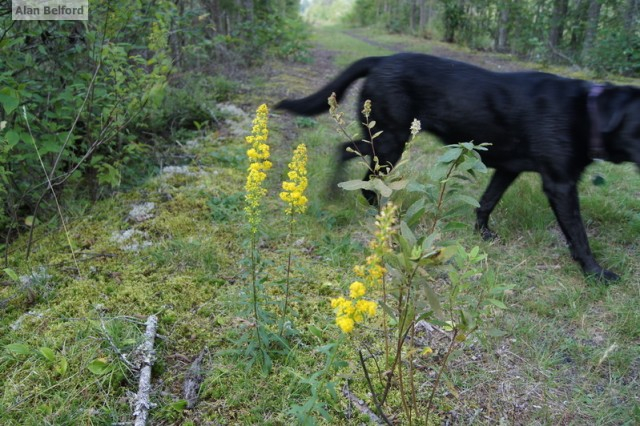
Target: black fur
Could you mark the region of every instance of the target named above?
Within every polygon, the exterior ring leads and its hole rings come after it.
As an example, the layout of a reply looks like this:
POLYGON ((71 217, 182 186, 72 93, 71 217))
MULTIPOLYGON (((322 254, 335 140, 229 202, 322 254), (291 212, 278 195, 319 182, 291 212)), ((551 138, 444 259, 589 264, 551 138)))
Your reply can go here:
MULTIPOLYGON (((330 83, 316 93, 300 100, 284 100, 275 107, 303 115, 315 115, 328 111, 327 99, 334 91, 339 99, 356 79, 366 77, 360 96, 361 103, 368 99, 372 101, 372 119, 377 122, 376 128, 384 132, 375 141, 380 164, 395 164, 400 158, 409 135, 411 122, 415 118, 421 121, 423 129, 437 136, 446 144, 468 141, 493 143, 487 152, 482 153, 483 163, 496 170, 480 201, 476 225, 486 239, 493 235, 488 226, 489 216, 505 191, 522 171, 536 171, 542 176, 543 188, 567 241, 573 258, 579 262, 585 273, 611 280, 619 278, 616 274, 601 267, 593 257, 580 213, 577 184, 583 171, 593 160, 589 155, 590 133, 595 121, 606 153, 606 159, 615 163, 630 161, 640 166, 640 89, 634 87, 606 85, 596 99, 597 121, 590 117, 587 106, 591 83, 540 72, 497 73, 464 63, 421 54, 404 53, 391 56, 364 58, 354 63, 330 83)), ((368 145, 357 140, 345 142, 341 161, 353 158, 344 148, 355 144, 366 154, 368 145)))

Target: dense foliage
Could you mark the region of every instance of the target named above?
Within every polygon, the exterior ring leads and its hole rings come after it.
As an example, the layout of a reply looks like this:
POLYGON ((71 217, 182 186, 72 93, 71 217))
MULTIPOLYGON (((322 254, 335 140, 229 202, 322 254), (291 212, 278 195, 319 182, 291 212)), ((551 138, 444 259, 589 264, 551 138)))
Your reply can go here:
POLYGON ((0 214, 0 238, 4 243, 26 228, 55 216, 55 199, 72 193, 94 199, 144 170, 143 153, 159 143, 158 135, 167 135, 181 127, 194 127, 213 120, 216 103, 227 99, 238 85, 224 73, 259 63, 269 56, 295 57, 304 51, 304 29, 297 15, 298 2, 293 0, 267 1, 234 1, 208 0, 189 2, 179 0, 91 1, 88 21, 12 21, 9 0, 0 2, 0 39, 0 194, 3 204, 0 214))
POLYGON ((514 53, 539 61, 553 61, 588 66, 596 70, 632 75, 640 74, 640 1, 636 0, 406 0, 399 1, 376 0, 356 0, 350 18, 351 22, 361 25, 384 24, 390 31, 413 33, 429 37, 438 36, 448 42, 460 42, 475 48, 488 49, 514 53))

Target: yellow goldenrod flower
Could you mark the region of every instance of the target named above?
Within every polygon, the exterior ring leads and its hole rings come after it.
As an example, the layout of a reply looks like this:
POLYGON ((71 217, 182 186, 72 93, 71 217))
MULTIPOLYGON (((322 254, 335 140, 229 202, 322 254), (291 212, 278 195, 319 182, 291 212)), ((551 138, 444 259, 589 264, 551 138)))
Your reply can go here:
POLYGON ((351 284, 350 289, 350 298, 352 299, 356 299, 360 298, 365 295, 366 291, 366 289, 363 283, 359 281, 355 281, 351 284))
POLYGON ((287 175, 290 180, 283 182, 282 187, 284 191, 280 193, 280 198, 288 204, 285 212, 289 215, 296 213, 303 214, 306 210, 308 200, 304 193, 308 185, 307 176, 307 153, 305 144, 301 144, 295 149, 292 160, 289 164, 289 171, 287 175))
POLYGON ((341 330, 342 332, 347 334, 353 331, 355 323, 354 320, 347 316, 336 317, 336 323, 341 330))
POLYGON ((377 306, 376 302, 363 299, 360 299, 356 304, 355 308, 357 313, 367 314, 365 315, 371 316, 375 315, 377 307, 377 306))
POLYGON ((262 185, 267 176, 265 172, 271 168, 272 164, 268 159, 270 155, 269 147, 266 143, 268 136, 268 107, 263 103, 256 111, 256 116, 253 122, 252 135, 246 137, 246 142, 253 146, 247 150, 247 155, 250 161, 245 189, 245 208, 252 233, 256 234, 260 220, 260 211, 261 199, 266 195, 267 191, 262 185))
POLYGON ((386 204, 376 219, 376 226, 375 237, 369 245, 370 254, 366 257, 364 265, 356 265, 353 270, 359 280, 352 282, 349 288, 349 299, 342 297, 331 299, 331 306, 335 309, 336 323, 344 333, 351 333, 357 324, 363 322, 366 317, 375 316, 377 309, 377 302, 363 298, 368 292, 379 288, 384 282, 384 277, 387 271, 384 265, 384 257, 391 249, 391 240, 395 230, 396 212, 397 208, 391 203, 386 204))

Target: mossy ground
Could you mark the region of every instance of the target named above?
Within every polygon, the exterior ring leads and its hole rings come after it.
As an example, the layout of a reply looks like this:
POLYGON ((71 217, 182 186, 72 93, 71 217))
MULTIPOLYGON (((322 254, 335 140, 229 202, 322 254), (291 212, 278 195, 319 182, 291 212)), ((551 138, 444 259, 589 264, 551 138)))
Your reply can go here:
MULTIPOLYGON (((131 356, 142 338, 145 317, 154 313, 160 318, 154 379, 152 424, 292 424, 289 407, 308 398, 309 388, 299 381, 322 368, 326 358, 315 349, 337 338, 328 299, 344 292, 354 264, 361 263, 373 215, 352 193, 332 201, 326 198, 338 136, 329 118, 297 119, 273 111, 269 128, 275 170, 267 180, 270 195, 265 206, 265 222, 258 241, 265 273, 274 284, 266 290, 273 299, 281 299, 288 226, 277 193, 294 145, 303 141, 309 148, 310 205, 307 214, 299 219, 291 246, 294 256, 292 323, 300 332, 289 355, 276 359, 272 373, 264 377, 257 368, 244 368, 232 350, 251 322, 246 314, 248 233, 243 212, 243 187, 245 179, 244 137, 224 127, 213 133, 196 136, 193 144, 184 140, 173 150, 191 157, 188 173, 170 174, 159 172, 140 186, 89 206, 68 207, 65 214, 75 259, 63 230, 36 227, 32 255, 26 260, 26 237, 12 243, 8 266, 21 276, 37 275, 24 285, 5 278, 0 289, 1 310, 0 327, 0 423, 10 425, 71 424, 110 424, 132 420, 127 392, 135 392, 138 384, 121 356, 131 356), (204 350, 204 378, 197 406, 186 411, 181 388, 193 360, 204 350), (152 217, 136 223, 127 216, 132 205, 153 201, 152 217), (113 235, 133 229, 140 250, 127 250, 113 235)), ((461 236, 471 245, 480 245, 489 255, 489 268, 484 279, 515 285, 506 298, 509 310, 494 320, 508 335, 469 346, 454 359, 438 403, 440 414, 462 425, 474 420, 483 424, 633 424, 640 421, 640 278, 640 225, 639 178, 631 167, 600 164, 589 169, 581 189, 584 214, 595 253, 602 263, 623 274, 622 282, 607 288, 586 282, 569 255, 535 175, 522 177, 508 192, 492 218, 501 240, 486 244, 469 229, 461 236), (593 186, 589 179, 599 173, 607 178, 604 186, 593 186)), ((251 116, 258 105, 307 94, 335 74, 334 58, 342 65, 360 56, 379 54, 381 47, 348 37, 335 28, 316 35, 323 46, 314 65, 272 62, 257 72, 250 89, 232 101, 251 116)), ((438 146, 430 137, 413 144, 411 171, 418 174, 430 166, 438 146)), ((448 47, 420 40, 363 34, 380 42, 422 52, 448 47)), ((344 372, 356 394, 367 395, 355 363, 344 372)), ((335 424, 358 422, 344 417, 347 403, 342 401, 332 409, 335 424)), ((460 220, 473 223, 473 213, 470 208, 460 220)), ((349 172, 356 178, 363 172, 355 166, 349 172)), ((485 181, 473 184, 479 196, 485 181)))

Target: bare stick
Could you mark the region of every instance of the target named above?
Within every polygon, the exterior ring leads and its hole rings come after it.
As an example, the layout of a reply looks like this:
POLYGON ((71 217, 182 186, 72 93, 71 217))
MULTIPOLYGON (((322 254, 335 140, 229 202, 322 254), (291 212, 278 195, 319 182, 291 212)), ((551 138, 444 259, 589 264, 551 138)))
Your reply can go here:
POLYGON ((207 347, 200 352, 200 353, 189 368, 184 384, 184 396, 187 403, 187 408, 193 408, 197 402, 200 385, 203 379, 202 366, 203 357, 207 351, 207 347))
POLYGON ((133 415, 135 418, 134 426, 145 426, 151 404, 149 396, 151 388, 151 369, 155 358, 154 341, 156 334, 157 318, 154 314, 148 317, 146 324, 145 339, 142 345, 143 357, 140 372, 139 387, 135 403, 135 407, 133 415))

